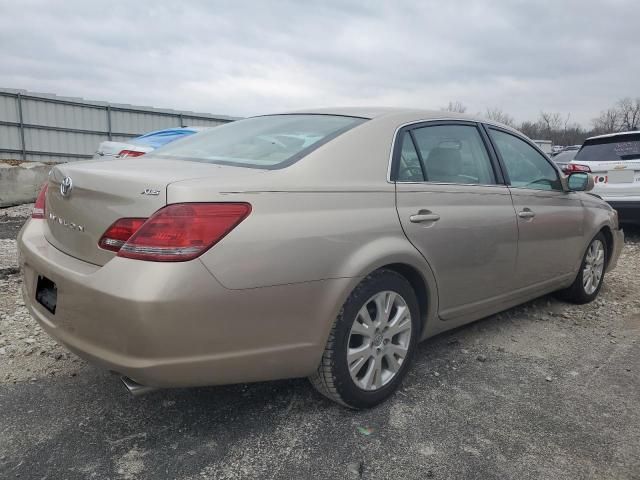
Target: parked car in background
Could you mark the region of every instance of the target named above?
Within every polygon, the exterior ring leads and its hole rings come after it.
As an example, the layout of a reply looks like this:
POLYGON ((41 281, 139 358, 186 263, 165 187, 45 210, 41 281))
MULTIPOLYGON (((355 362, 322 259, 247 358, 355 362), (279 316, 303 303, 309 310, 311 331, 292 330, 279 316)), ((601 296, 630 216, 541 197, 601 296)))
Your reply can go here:
POLYGON ((565 169, 568 164, 574 159, 576 154, 578 150, 568 150, 562 151, 553 156, 552 159, 556 165, 566 173, 565 169))
POLYGON ((533 140, 533 141, 545 154, 550 155, 552 154, 552 141, 550 140, 533 140))
POLYGON ((569 145, 571 146, 566 146, 562 148, 561 152, 576 151, 576 152, 580 149, 582 145, 569 145))
POLYGON ((561 152, 564 148, 564 146, 558 145, 554 145, 551 150, 551 156, 553 156, 561 152))
POLYGON ((101 142, 93 158, 98 159, 102 158, 107 159, 116 157, 120 158, 141 156, 162 146, 179 139, 184 138, 209 128, 210 127, 182 127, 180 128, 171 128, 154 131, 135 138, 127 142, 107 141, 101 142))
POLYGON ((624 223, 640 223, 640 131, 633 131, 596 136, 587 139, 570 164, 566 166, 571 172, 578 171, 588 171, 593 174, 595 185, 593 192, 601 197, 619 212, 620 221, 624 223))
POLYGON ((306 376, 323 395, 351 408, 367 408, 382 402, 397 389, 408 369, 419 341, 551 292, 578 304, 596 299, 606 272, 615 266, 624 241, 614 210, 598 197, 584 193, 593 187, 593 179, 582 171, 565 177, 529 139, 510 127, 464 115, 404 109, 343 108, 260 116, 228 123, 127 162, 99 161, 56 165, 18 239, 25 302, 30 312, 48 333, 80 356, 125 376, 128 388, 193 386, 259 381, 306 376))
POLYGON ((565 170, 566 166, 575 158, 576 152, 580 149, 581 145, 573 145, 564 147, 558 152, 552 155, 553 161, 566 173, 570 173, 565 170))

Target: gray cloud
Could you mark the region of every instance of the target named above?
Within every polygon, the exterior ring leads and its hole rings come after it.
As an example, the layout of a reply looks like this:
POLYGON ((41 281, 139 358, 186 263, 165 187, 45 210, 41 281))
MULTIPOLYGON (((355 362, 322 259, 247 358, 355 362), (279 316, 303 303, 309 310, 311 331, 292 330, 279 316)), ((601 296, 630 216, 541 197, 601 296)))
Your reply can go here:
POLYGON ((334 105, 400 105, 437 108, 452 100, 461 100, 474 113, 498 106, 520 120, 536 118, 540 110, 570 112, 573 119, 588 125, 592 117, 622 96, 640 96, 640 38, 637 31, 640 3, 635 0, 584 1, 440 1, 391 2, 199 1, 183 2, 135 1, 93 2, 70 0, 63 2, 29 1, 0 3, 0 86, 89 98, 236 115, 248 115, 294 108, 334 105))

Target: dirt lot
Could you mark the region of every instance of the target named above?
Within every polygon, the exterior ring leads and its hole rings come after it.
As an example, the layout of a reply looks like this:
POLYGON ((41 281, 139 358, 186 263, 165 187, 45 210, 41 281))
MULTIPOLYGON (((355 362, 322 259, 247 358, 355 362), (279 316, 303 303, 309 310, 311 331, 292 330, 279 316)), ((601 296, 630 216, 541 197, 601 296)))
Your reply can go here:
POLYGON ((128 395, 115 376, 84 363, 51 340, 28 315, 20 296, 20 282, 15 259, 15 236, 30 208, 17 207, 0 211, 0 478, 226 479, 245 478, 397 478, 640 479, 640 230, 627 230, 627 242, 617 269, 608 275, 599 300, 587 306, 572 306, 546 297, 424 342, 401 391, 389 402, 371 411, 352 412, 323 399, 303 380, 209 388, 159 391, 137 399, 128 395))

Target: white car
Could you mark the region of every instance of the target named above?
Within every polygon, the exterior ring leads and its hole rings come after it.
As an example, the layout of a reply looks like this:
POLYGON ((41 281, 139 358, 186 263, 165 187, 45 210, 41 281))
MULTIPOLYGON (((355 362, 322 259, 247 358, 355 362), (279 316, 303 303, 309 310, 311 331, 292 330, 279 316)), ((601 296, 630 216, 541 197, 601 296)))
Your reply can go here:
POLYGON ((178 128, 171 128, 150 132, 141 136, 134 138, 128 142, 108 141, 101 142, 93 157, 95 159, 123 158, 141 156, 173 141, 184 138, 207 129, 207 127, 182 127, 178 128))
POLYGON ((621 223, 633 223, 640 224, 640 131, 633 131, 596 136, 587 139, 570 164, 564 169, 565 173, 577 171, 589 171, 594 175, 595 187, 592 192, 600 196, 618 211, 621 223))

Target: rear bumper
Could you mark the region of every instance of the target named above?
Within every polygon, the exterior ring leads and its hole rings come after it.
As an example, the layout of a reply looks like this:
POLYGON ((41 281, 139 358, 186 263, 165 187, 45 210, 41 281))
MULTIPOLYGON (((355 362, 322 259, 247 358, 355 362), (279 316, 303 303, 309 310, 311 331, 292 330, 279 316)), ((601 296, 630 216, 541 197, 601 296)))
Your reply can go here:
POLYGON ((243 290, 229 290, 222 286, 199 261, 168 263, 143 262, 116 257, 101 267, 75 259, 54 248, 44 239, 42 221, 28 221, 18 238, 25 304, 33 316, 51 336, 88 361, 128 376, 141 384, 158 387, 191 386, 236 383, 305 376, 314 372, 321 357, 330 326, 354 279, 340 279, 243 290), (43 275, 55 282, 58 291, 57 312, 53 316, 34 299, 38 275, 43 275))

